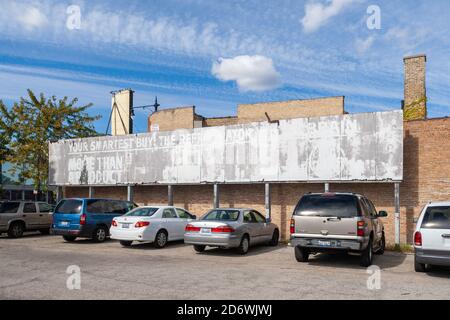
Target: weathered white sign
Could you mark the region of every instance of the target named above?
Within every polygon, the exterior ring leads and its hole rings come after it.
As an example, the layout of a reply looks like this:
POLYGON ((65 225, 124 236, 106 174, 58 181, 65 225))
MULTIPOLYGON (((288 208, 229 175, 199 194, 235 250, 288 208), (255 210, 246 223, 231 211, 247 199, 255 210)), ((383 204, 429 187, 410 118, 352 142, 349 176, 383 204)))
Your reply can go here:
POLYGON ((238 183, 257 182, 378 181, 403 181, 403 115, 401 111, 392 112, 368 113, 326 117, 283 120, 278 123, 255 123, 240 125, 202 128, 111 137, 100 137, 61 141, 50 144, 50 162, 49 185, 94 185, 160 184, 238 183))

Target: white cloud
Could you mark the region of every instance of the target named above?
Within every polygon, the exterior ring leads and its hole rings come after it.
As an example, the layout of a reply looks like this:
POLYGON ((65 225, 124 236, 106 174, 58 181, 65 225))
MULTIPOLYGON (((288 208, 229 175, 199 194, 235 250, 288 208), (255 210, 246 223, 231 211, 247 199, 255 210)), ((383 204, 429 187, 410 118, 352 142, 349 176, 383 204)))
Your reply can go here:
POLYGON ((405 49, 405 50, 409 50, 410 48, 415 46, 415 45, 412 41, 410 32, 407 28, 393 27, 387 31, 385 35, 385 39, 405 49))
POLYGON ((47 30, 50 25, 49 6, 45 3, 40 3, 36 1, 4 1, 0 0, 0 33, 3 37, 11 34, 14 38, 19 37, 22 35, 28 36, 31 34, 36 37, 42 31, 47 30))
POLYGON ((305 6, 305 16, 301 20, 303 27, 305 32, 309 33, 318 30, 322 26, 328 22, 328 20, 342 12, 345 8, 354 3, 358 1, 355 0, 327 0, 327 5, 320 2, 312 1, 308 2, 305 6))
POLYGON ((390 45, 403 49, 405 55, 415 54, 416 48, 421 47, 424 42, 428 40, 429 36, 429 32, 428 28, 418 27, 412 26, 414 27, 392 27, 385 33, 384 38, 390 45))
POLYGON ((407 29, 408 28, 393 27, 386 32, 386 39, 391 40, 400 41, 404 42, 408 41, 409 37, 409 33, 407 29))
POLYGON ((243 55, 230 59, 220 58, 218 62, 213 63, 212 70, 212 74, 221 81, 236 81, 237 84, 240 90, 244 92, 251 91, 264 91, 277 88, 280 84, 280 76, 274 66, 272 59, 258 55, 251 56, 243 55))
POLYGON ((239 21, 243 28, 225 28, 206 16, 201 18, 185 19, 175 11, 170 13, 159 12, 150 14, 144 10, 138 10, 126 9, 114 10, 111 6, 100 3, 93 6, 87 5, 81 6, 81 28, 77 30, 69 30, 66 26, 68 16, 66 11, 67 3, 51 0, 44 1, 32 0, 0 0, 0 39, 23 40, 58 44, 62 46, 70 46, 83 49, 102 50, 108 46, 113 46, 114 51, 126 48, 137 47, 141 50, 157 50, 161 52, 208 58, 224 56, 236 56, 249 53, 272 56, 276 56, 279 63, 286 61, 291 64, 305 54, 305 48, 297 42, 286 45, 277 38, 266 35, 259 35, 245 29, 245 24, 239 21))
POLYGON ((357 53, 361 55, 362 54, 366 53, 372 46, 375 40, 375 37, 373 36, 369 36, 369 37, 365 39, 361 39, 359 38, 355 40, 355 46, 357 53))
POLYGON ((48 22, 46 15, 41 12, 38 8, 34 7, 23 6, 22 8, 18 8, 17 12, 15 14, 17 21, 22 24, 25 29, 30 30, 41 27, 45 26, 48 22))

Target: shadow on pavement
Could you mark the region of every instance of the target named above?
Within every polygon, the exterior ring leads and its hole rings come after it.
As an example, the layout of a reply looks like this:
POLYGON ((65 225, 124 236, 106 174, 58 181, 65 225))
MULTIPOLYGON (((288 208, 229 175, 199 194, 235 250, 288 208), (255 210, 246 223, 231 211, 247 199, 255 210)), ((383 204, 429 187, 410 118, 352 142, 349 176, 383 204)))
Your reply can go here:
MULTIPOLYGON (((153 243, 144 242, 144 243, 135 242, 131 247, 123 247, 124 249, 131 250, 153 250, 158 251, 170 249, 178 249, 186 246, 182 240, 180 241, 174 241, 168 242, 166 246, 165 247, 161 249, 154 247, 153 243)), ((120 246, 121 246, 119 242, 116 243, 120 246)))
POLYGON ((438 278, 450 279, 450 267, 436 266, 432 266, 431 271, 427 272, 426 274, 431 277, 438 278))
POLYGON ((15 241, 23 239, 38 238, 45 238, 52 237, 49 235, 42 234, 38 231, 34 232, 27 232, 20 238, 9 238, 6 233, 0 235, 0 240, 4 240, 15 241))
POLYGON ((196 253, 199 255, 203 255, 207 256, 209 255, 214 256, 212 255, 227 257, 246 257, 260 255, 272 252, 286 247, 281 245, 276 247, 270 246, 259 245, 257 246, 250 247, 249 252, 245 255, 240 255, 237 251, 236 249, 227 249, 213 248, 209 248, 207 247, 205 251, 202 253, 196 253))
MULTIPOLYGON (((308 264, 313 265, 324 267, 340 268, 361 269, 360 262, 360 257, 343 253, 339 253, 335 254, 318 254, 314 256, 310 256, 308 264)), ((373 265, 377 266, 381 269, 388 269, 396 267, 402 265, 407 257, 407 254, 395 253, 397 254, 374 255, 373 261, 373 265)))

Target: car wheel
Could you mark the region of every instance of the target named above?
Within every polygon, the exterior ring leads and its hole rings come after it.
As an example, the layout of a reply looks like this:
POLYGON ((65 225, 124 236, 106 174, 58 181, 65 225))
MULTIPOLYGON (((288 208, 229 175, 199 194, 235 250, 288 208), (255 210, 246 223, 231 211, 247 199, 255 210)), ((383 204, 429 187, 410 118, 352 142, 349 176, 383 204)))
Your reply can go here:
POLYGON ((278 246, 279 240, 279 233, 278 229, 275 229, 271 240, 269 243, 270 246, 278 246))
POLYGON ((11 238, 20 238, 22 237, 24 232, 24 228, 23 224, 19 222, 12 223, 8 231, 8 237, 11 238))
POLYGON ((304 263, 309 261, 309 256, 310 254, 308 250, 298 246, 296 247, 295 248, 295 257, 298 262, 302 262, 304 263))
POLYGON ((414 264, 415 272, 422 273, 427 272, 431 270, 430 266, 417 262, 417 256, 415 256, 414 264))
POLYGON ((49 235, 50 233, 50 229, 42 229, 38 231, 43 235, 49 235))
POLYGON ((206 247, 207 246, 201 245, 194 245, 194 250, 199 253, 201 253, 205 251, 206 247))
POLYGON ((75 241, 77 237, 73 236, 69 236, 65 235, 64 237, 63 235, 63 239, 67 242, 73 242, 75 241))
POLYGON ((160 230, 157 234, 155 238, 154 246, 159 249, 163 248, 167 245, 168 239, 168 235, 166 231, 162 230, 160 230))
POLYGON ((94 231, 93 236, 93 240, 98 243, 104 242, 107 238, 108 233, 105 227, 99 227, 94 231))
POLYGON ((385 241, 385 235, 384 232, 380 241, 380 246, 379 250, 374 254, 380 255, 383 255, 385 251, 386 242, 385 241))
POLYGON ((248 253, 250 244, 249 237, 246 235, 244 235, 238 248, 238 252, 242 255, 246 255, 248 253))
POLYGON ((120 244, 124 247, 129 247, 131 246, 133 241, 120 241, 120 244))
POLYGON ((363 267, 368 267, 372 265, 373 257, 373 252, 372 239, 370 239, 366 249, 362 252, 361 256, 360 265, 363 267))

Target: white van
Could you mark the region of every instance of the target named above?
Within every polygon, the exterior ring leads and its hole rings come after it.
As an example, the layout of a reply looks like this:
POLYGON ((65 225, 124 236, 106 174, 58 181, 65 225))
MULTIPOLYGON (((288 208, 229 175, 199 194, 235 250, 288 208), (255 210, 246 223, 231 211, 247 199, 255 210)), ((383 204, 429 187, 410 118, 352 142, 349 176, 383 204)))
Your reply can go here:
POLYGON ((426 205, 421 214, 417 223, 416 231, 414 235, 415 257, 415 272, 425 272, 430 270, 432 265, 446 266, 450 266, 450 202, 431 202, 426 205))

